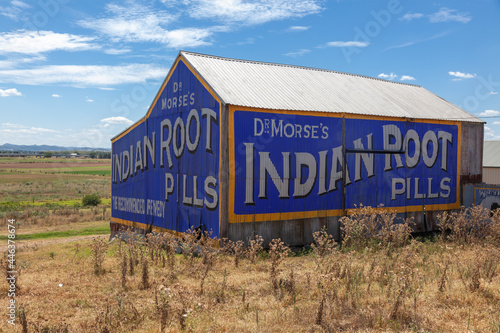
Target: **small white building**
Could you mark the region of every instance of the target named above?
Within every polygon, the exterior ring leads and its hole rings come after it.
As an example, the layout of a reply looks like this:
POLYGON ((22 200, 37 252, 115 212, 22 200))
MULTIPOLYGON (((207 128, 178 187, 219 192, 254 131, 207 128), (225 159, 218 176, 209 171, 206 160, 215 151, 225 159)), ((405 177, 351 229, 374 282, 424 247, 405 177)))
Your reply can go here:
POLYGON ((483 162, 483 182, 489 184, 496 185, 500 185, 500 141, 484 141, 483 162))

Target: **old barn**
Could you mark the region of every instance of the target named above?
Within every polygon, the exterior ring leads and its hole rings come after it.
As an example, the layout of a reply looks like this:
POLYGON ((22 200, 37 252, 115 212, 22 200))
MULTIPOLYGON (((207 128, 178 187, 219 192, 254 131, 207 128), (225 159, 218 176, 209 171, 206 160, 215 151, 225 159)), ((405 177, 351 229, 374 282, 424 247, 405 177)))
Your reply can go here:
POLYGON ((401 217, 414 217, 417 231, 429 231, 436 228, 435 217, 439 211, 457 209, 461 206, 463 185, 482 182, 483 121, 420 86, 328 70, 225 58, 181 51, 145 116, 112 140, 112 232, 123 225, 145 230, 184 232, 192 226, 211 231, 215 237, 246 240, 254 235, 262 235, 266 242, 279 237, 291 246, 312 243, 312 233, 324 226, 337 238, 339 217, 360 205, 385 208, 396 211, 401 217))

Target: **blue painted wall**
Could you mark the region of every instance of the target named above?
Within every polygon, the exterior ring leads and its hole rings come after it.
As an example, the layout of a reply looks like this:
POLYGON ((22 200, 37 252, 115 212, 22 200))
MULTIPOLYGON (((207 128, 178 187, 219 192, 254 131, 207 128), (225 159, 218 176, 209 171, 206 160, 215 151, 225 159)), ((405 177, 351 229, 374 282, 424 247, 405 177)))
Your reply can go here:
MULTIPOLYGON (((296 218, 300 218, 300 212, 341 210, 342 166, 342 119, 329 116, 282 113, 245 111, 236 109, 232 118, 234 131, 230 135, 235 163, 234 174, 231 178, 234 190, 234 215, 239 216, 297 212, 296 218)), ((362 119, 345 119, 347 149, 404 150, 405 154, 347 154, 346 209, 354 208, 360 204, 376 207, 382 205, 386 207, 405 209, 410 206, 440 205, 440 210, 459 203, 458 195, 459 127, 452 123, 411 122, 407 121, 362 119)))
POLYGON ((137 222, 180 232, 184 232, 192 226, 211 231, 215 237, 219 237, 219 204, 220 104, 209 92, 181 59, 175 66, 167 82, 145 120, 136 124, 130 131, 113 142, 112 189, 112 221, 120 223, 137 222))

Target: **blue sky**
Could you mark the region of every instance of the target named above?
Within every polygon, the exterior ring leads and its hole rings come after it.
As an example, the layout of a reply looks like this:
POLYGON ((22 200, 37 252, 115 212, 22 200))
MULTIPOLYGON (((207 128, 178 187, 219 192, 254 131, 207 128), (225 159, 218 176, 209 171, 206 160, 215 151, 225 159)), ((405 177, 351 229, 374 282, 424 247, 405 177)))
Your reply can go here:
POLYGON ((86 147, 110 147, 110 139, 145 114, 180 49, 184 50, 234 58, 290 64, 341 71, 420 85, 486 121, 485 140, 500 139, 500 0, 461 1, 364 1, 348 0, 332 1, 310 0, 166 0, 150 1, 0 0, 0 143, 29 144, 44 144, 86 147))

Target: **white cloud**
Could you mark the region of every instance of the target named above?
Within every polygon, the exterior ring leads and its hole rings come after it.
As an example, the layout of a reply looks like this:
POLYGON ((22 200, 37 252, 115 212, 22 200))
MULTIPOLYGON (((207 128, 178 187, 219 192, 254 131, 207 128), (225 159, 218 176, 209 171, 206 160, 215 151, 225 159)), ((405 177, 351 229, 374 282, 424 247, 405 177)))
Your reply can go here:
POLYGON ((451 32, 449 31, 445 31, 445 32, 437 34, 427 38, 416 40, 397 45, 388 47, 383 51, 391 50, 389 49, 401 48, 410 46, 424 42, 440 38, 445 36, 449 34, 451 32))
POLYGON ((18 63, 15 59, 11 59, 9 60, 0 60, 0 69, 6 68, 10 68, 17 67, 17 63, 18 63))
POLYGON ((330 47, 366 47, 370 44, 368 42, 352 41, 334 41, 330 42, 327 42, 326 45, 330 47))
POLYGON ((25 54, 36 54, 58 50, 71 51, 77 51, 98 49, 101 47, 92 43, 95 39, 94 37, 86 37, 69 34, 63 34, 50 31, 33 31, 20 30, 13 32, 0 33, 0 54, 18 53, 25 54))
POLYGON ((456 10, 443 7, 437 12, 433 14, 429 15, 429 21, 432 23, 448 22, 453 21, 463 23, 468 23, 473 18, 467 13, 460 13, 456 10))
POLYGON ((52 129, 42 127, 30 126, 25 124, 13 123, 7 123, 0 123, 0 143, 8 142, 14 144, 52 144, 61 145, 61 142, 66 142, 66 136, 54 141, 53 137, 61 134, 59 131, 52 129))
POLYGON ((20 92, 15 88, 10 88, 12 89, 8 89, 4 90, 0 89, 0 97, 5 97, 18 96, 22 96, 22 93, 20 92))
MULTIPOLYGON (((500 138, 500 136, 496 135, 495 131, 490 128, 486 126, 484 128, 484 139, 491 140, 499 140, 500 138)), ((500 124, 500 122, 494 122, 493 124, 497 125, 500 124)))
POLYGON ((106 124, 120 124, 129 125, 133 124, 133 121, 121 116, 116 116, 118 117, 112 117, 101 119, 100 121, 106 124))
POLYGON ((270 21, 301 17, 322 11, 321 1, 317 0, 256 0, 252 1, 246 0, 190 0, 191 7, 189 13, 193 18, 202 19, 217 19, 223 22, 235 23, 247 25, 251 25, 265 23, 270 21))
POLYGON ((125 54, 131 52, 131 49, 118 49, 110 48, 112 49, 108 49, 104 50, 104 53, 112 55, 118 55, 125 54))
POLYGON ((55 130, 42 128, 36 127, 31 127, 29 130, 36 133, 56 133, 57 131, 55 130))
POLYGON ((491 95, 496 95, 499 93, 495 91, 492 91, 488 93, 491 95))
POLYGON ((71 133, 66 134, 69 140, 76 142, 75 146, 102 147, 110 147, 110 139, 131 125, 134 122, 124 117, 110 117, 99 120, 99 123, 90 128, 85 128, 70 134, 71 133))
POLYGON ((299 57, 304 55, 310 52, 310 50, 308 49, 300 49, 300 50, 292 52, 287 52, 289 53, 284 54, 285 56, 294 57, 299 57))
POLYGON ((33 135, 51 133, 57 133, 56 130, 38 127, 31 127, 20 124, 2 123, 0 126, 0 141, 8 142, 6 140, 2 140, 5 136, 8 140, 8 135, 33 135))
POLYGON ((60 98, 61 96, 58 94, 52 94, 52 97, 56 98, 60 98))
POLYGON ((236 45, 251 45, 255 43, 255 38, 249 37, 248 39, 247 37, 245 41, 243 41, 237 42, 236 45))
POLYGON ((0 69, 6 68, 10 69, 19 67, 25 65, 29 63, 46 61, 47 59, 45 56, 41 55, 37 55, 28 57, 24 57, 14 56, 10 55, 9 57, 8 55, 6 60, 0 60, 0 69))
POLYGON ((23 126, 19 124, 17 124, 6 122, 8 123, 4 123, 0 124, 0 128, 6 128, 4 127, 11 128, 22 128, 23 126))
POLYGON ((292 32, 298 32, 305 31, 311 28, 308 26, 290 26, 287 30, 287 31, 292 32))
POLYGON ((493 117, 500 116, 500 111, 494 110, 485 110, 485 111, 479 114, 479 116, 486 117, 493 117))
POLYGON ((164 11, 155 11, 147 6, 131 3, 129 3, 126 7, 108 3, 105 7, 105 12, 108 13, 108 17, 98 18, 89 18, 79 21, 78 24, 87 28, 96 30, 115 38, 122 39, 127 38, 131 41, 155 40, 159 34, 164 32, 163 26, 174 21, 177 17, 164 11))
POLYGON ((118 131, 114 126, 109 127, 100 125, 93 128, 83 129, 74 134, 69 137, 69 139, 76 143, 77 146, 96 147, 103 147, 110 148, 110 142, 111 138, 121 131, 121 127, 118 131))
POLYGON ((88 97, 86 97, 86 101, 91 103, 95 101, 93 100, 88 97))
POLYGON ((27 9, 31 8, 31 6, 21 1, 15 0, 14 0, 10 2, 10 6, 0 6, 0 15, 7 17, 13 20, 17 21, 19 20, 22 13, 23 13, 23 9, 27 9))
MULTIPOLYGON (((492 125, 500 125, 500 121, 496 121, 492 123, 494 124, 492 125)), ((485 131, 487 127, 485 125, 485 131)))
MULTIPOLYGON (((383 79, 392 80, 390 81, 397 79, 398 77, 398 75, 392 72, 390 74, 382 73, 379 74, 378 77, 383 79)), ((412 81, 416 80, 415 77, 408 75, 401 75, 399 79, 401 81, 412 81)))
POLYGON ((450 71, 449 70, 448 74, 457 78, 456 80, 467 79, 476 77, 476 74, 464 73, 457 71, 458 72, 450 71))
POLYGON ((104 86, 134 83, 142 83, 149 79, 163 79, 168 72, 168 68, 147 64, 128 64, 126 65, 108 66, 88 65, 90 66, 68 65, 56 65, 46 66, 30 69, 22 69, 0 70, 0 83, 10 83, 32 85, 45 85, 58 84, 82 87, 83 86, 104 86))
POLYGON ((21 12, 22 11, 18 8, 14 7, 4 7, 0 6, 0 15, 4 16, 17 21, 18 19, 18 17, 21 12))
POLYGON ((390 74, 381 73, 377 76, 380 78, 384 79, 393 80, 397 78, 399 76, 391 72, 390 74))
MULTIPOLYGON (((173 48, 195 47, 212 45, 212 36, 217 32, 230 31, 230 26, 253 25, 278 20, 301 17, 321 11, 322 0, 185 0, 181 2, 166 0, 161 1, 169 10, 160 10, 144 3, 131 0, 124 5, 112 4, 106 4, 104 12, 100 17, 86 18, 77 22, 82 27, 94 30, 100 34, 107 37, 113 42, 149 42, 158 43, 173 48), (193 19, 202 19, 206 22, 215 21, 223 22, 222 26, 195 27, 191 26, 171 30, 170 25, 188 16, 184 22, 189 22, 193 19)), ((301 26, 291 26, 288 31, 304 31, 310 27, 301 26)), ((104 52, 115 54, 113 49, 104 52)))
POLYGON ((125 7, 112 4, 108 4, 105 9, 109 16, 102 18, 90 18, 77 22, 80 26, 94 30, 107 36, 114 42, 120 41, 131 42, 153 42, 163 44, 171 48, 194 47, 212 44, 207 40, 214 32, 224 30, 224 27, 194 28, 186 28, 171 30, 166 29, 167 25, 177 19, 177 16, 164 11, 154 10, 144 5, 135 4, 125 7))
POLYGON ((201 29, 199 28, 187 28, 168 31, 165 32, 166 34, 162 41, 166 45, 173 48, 193 47, 200 46, 211 45, 211 42, 205 40, 212 35, 214 31, 221 31, 226 29, 222 27, 214 27, 212 28, 201 29))
POLYGON ((24 2, 17 0, 12 0, 11 3, 14 6, 21 8, 28 9, 32 7, 24 2))
POLYGON ((400 79, 402 81, 412 81, 417 80, 413 77, 408 75, 402 75, 400 79))
POLYGON ((100 123, 90 128, 76 129, 66 129, 62 131, 39 127, 34 127, 20 124, 2 123, 0 126, 0 142, 8 142, 14 144, 43 144, 65 146, 85 147, 106 148, 110 148, 110 139, 125 128, 121 125, 112 125, 108 127, 100 123))
POLYGON ((415 19, 419 19, 423 17, 425 15, 421 13, 406 13, 406 14, 399 18, 399 20, 404 21, 410 21, 415 19))

